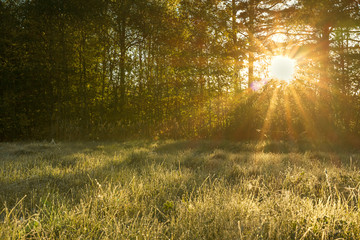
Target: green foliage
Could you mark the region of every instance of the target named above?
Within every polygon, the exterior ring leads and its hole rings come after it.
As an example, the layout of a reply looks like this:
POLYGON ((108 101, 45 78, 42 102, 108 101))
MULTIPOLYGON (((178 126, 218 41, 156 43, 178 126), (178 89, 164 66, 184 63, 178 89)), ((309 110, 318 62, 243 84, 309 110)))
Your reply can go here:
POLYGON ((40 139, 87 140, 110 139, 133 139, 146 137, 152 139, 181 138, 212 138, 277 140, 339 142, 359 144, 360 122, 359 86, 360 67, 358 35, 359 27, 359 7, 357 1, 324 1, 302 0, 289 2, 281 0, 234 0, 204 1, 176 0, 162 1, 140 0, 67 1, 55 0, 34 0, 30 1, 0 1, 0 140, 40 139), (265 87, 255 93, 250 87, 252 82, 266 77, 266 63, 271 55, 285 54, 298 59, 299 73, 291 87, 269 80, 265 87), (283 44, 271 39, 275 33, 286 33, 286 40, 283 44), (274 106, 269 106, 275 91, 277 95, 274 106), (267 115, 270 108, 274 109, 271 120, 267 115), (270 124, 269 129, 262 129, 265 124, 270 124))

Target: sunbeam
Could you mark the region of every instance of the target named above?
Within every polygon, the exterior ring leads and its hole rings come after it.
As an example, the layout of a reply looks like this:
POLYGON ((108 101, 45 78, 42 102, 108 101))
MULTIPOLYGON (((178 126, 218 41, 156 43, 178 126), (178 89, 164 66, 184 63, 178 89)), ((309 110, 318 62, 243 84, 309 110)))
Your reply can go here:
POLYGON ((271 126, 272 121, 272 117, 276 107, 277 98, 279 89, 277 88, 275 88, 269 104, 268 110, 267 111, 266 116, 264 120, 263 126, 261 130, 261 138, 259 139, 263 140, 265 139, 269 130, 271 126))

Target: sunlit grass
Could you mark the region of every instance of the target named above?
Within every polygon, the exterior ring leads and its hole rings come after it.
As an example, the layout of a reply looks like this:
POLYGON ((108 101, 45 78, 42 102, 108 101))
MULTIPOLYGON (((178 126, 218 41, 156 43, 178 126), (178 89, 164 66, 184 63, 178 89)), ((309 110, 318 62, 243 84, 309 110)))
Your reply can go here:
POLYGON ((360 154, 327 148, 321 150, 319 146, 303 146, 287 142, 169 141, 137 141, 117 143, 94 142, 49 144, 43 143, 19 144, 0 144, 0 239, 180 239, 334 239, 338 238, 355 239, 360 237, 360 216, 358 211, 360 191, 359 180, 360 154))

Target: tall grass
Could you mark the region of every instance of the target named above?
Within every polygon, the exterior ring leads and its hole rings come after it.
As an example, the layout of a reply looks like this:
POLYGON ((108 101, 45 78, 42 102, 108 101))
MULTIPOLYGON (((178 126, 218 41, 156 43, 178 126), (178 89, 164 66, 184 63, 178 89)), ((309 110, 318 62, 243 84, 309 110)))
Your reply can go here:
POLYGON ((300 146, 283 142, 246 142, 186 141, 131 141, 122 143, 106 142, 88 142, 51 144, 43 143, 0 143, 0 239, 340 239, 360 239, 360 227, 359 200, 360 194, 360 154, 356 152, 325 149, 319 151, 310 146, 305 149, 300 146))

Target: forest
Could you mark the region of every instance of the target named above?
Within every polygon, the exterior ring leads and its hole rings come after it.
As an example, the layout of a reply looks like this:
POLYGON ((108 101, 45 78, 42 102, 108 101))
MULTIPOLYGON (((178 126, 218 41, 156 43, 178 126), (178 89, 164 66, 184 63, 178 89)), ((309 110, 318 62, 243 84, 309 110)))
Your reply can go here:
POLYGON ((205 239, 295 239, 299 240, 330 239, 360 239, 360 0, 0 0, 0 239, 177 239, 182 240, 205 239))
POLYGON ((35 140, 50 139, 81 140, 145 138, 156 139, 206 139, 317 141, 360 145, 360 0, 130 0, 1 0, 0 7, 0 140, 7 141, 30 139, 35 140), (292 80, 282 81, 271 76, 269 68, 274 56, 285 56, 297 62, 292 80))

